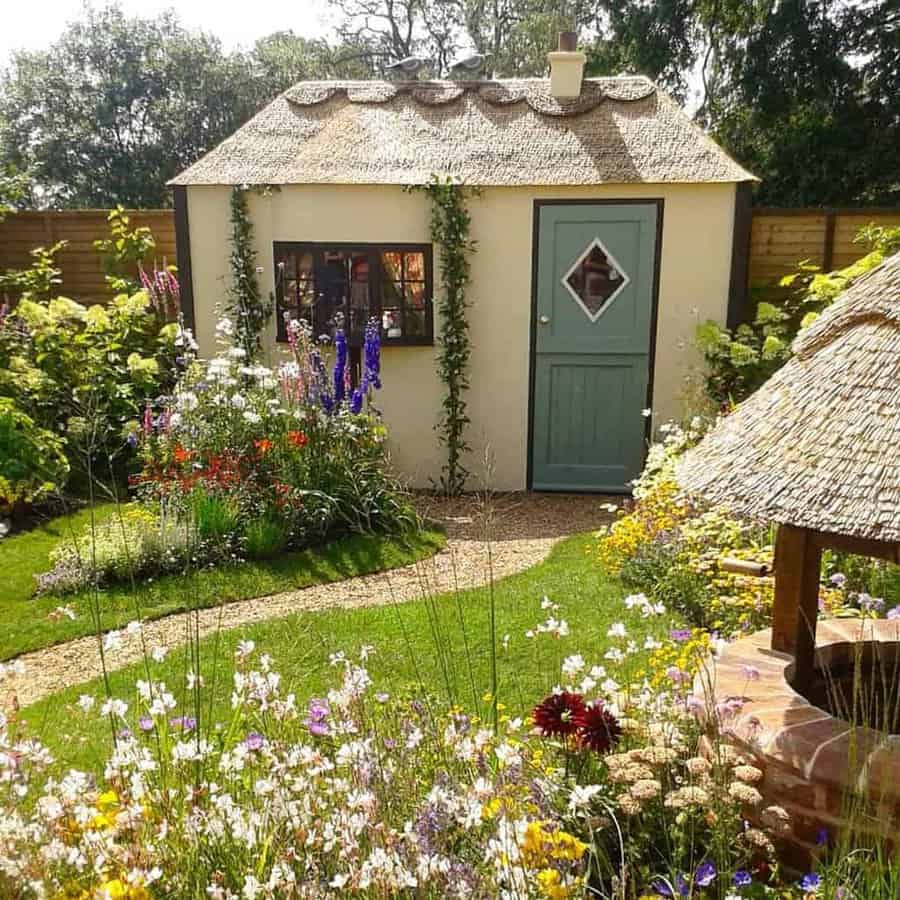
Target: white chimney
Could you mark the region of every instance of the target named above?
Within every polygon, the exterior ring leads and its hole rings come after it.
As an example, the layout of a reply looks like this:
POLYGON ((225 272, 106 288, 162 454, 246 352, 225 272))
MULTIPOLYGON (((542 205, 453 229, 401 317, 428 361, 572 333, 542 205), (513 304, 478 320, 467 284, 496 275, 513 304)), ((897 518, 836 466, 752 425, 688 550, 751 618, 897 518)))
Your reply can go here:
POLYGON ((586 58, 585 54, 577 50, 577 36, 575 32, 561 32, 559 36, 559 49, 548 54, 548 60, 550 65, 551 93, 556 99, 571 99, 580 97, 584 69, 586 58))

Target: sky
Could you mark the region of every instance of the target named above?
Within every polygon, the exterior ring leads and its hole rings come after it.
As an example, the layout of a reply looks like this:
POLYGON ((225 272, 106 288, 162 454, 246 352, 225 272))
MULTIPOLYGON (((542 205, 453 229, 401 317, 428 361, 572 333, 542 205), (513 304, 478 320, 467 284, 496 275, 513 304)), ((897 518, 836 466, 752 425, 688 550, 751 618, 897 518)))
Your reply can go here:
MULTIPOLYGON (((229 50, 238 46, 249 46, 258 38, 279 30, 291 30, 306 37, 324 36, 328 30, 325 0, 251 0, 243 2, 236 0, 120 0, 119 4, 127 14, 151 17, 166 9, 175 9, 184 24, 214 33, 229 50)), ((0 36, 0 66, 7 63, 13 49, 45 49, 61 34, 67 22, 78 18, 84 5, 83 0, 4 0, 0 36)), ((92 5, 101 9, 107 3, 94 1, 92 5)))

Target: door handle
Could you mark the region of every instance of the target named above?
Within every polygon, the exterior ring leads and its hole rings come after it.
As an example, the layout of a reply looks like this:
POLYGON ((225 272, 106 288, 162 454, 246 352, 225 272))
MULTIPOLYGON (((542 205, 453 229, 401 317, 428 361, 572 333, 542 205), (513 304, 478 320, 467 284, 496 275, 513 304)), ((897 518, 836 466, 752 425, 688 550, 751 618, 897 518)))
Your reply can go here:
POLYGON ((543 325, 546 325, 550 323, 550 317, 546 315, 541 315, 539 318, 539 323, 543 325))

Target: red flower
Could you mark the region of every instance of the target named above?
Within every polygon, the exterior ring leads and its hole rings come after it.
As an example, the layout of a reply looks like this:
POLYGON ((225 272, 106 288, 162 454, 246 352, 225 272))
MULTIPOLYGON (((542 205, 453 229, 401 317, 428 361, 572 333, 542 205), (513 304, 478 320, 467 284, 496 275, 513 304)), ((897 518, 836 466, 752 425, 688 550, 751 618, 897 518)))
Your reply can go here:
POLYGON ((266 454, 271 449, 273 445, 272 441, 268 439, 259 439, 254 442, 254 445, 261 456, 266 454))
POLYGON ((559 736, 573 734, 577 729, 576 721, 585 708, 581 694, 565 692, 552 694, 535 707, 532 714, 534 723, 541 731, 544 736, 559 736))
POLYGON ((574 723, 577 729, 579 738, 582 745, 598 753, 608 753, 618 742, 622 733, 622 729, 616 717, 609 711, 601 700, 596 700, 587 705, 583 705, 574 718, 574 723))
POLYGON ((295 430, 287 432, 287 436, 288 442, 293 446, 297 448, 302 448, 307 444, 309 440, 307 435, 300 431, 295 430))
POLYGON ((176 445, 173 454, 175 462, 180 464, 190 460, 193 452, 178 445, 176 445))

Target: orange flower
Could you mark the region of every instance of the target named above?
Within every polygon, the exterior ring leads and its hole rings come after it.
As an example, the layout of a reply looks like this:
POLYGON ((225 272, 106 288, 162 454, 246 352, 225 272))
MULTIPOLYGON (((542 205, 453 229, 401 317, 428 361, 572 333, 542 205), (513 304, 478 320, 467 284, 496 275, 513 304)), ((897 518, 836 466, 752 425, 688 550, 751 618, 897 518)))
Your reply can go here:
POLYGON ((259 439, 254 442, 254 445, 258 451, 260 455, 264 455, 271 449, 273 445, 271 440, 267 439, 259 439))
POLYGON ((307 435, 303 432, 294 430, 287 433, 288 442, 293 446, 297 448, 302 448, 307 444, 309 440, 307 435))
POLYGON ((191 459, 192 451, 184 448, 177 444, 174 449, 174 459, 176 463, 183 463, 191 459))

